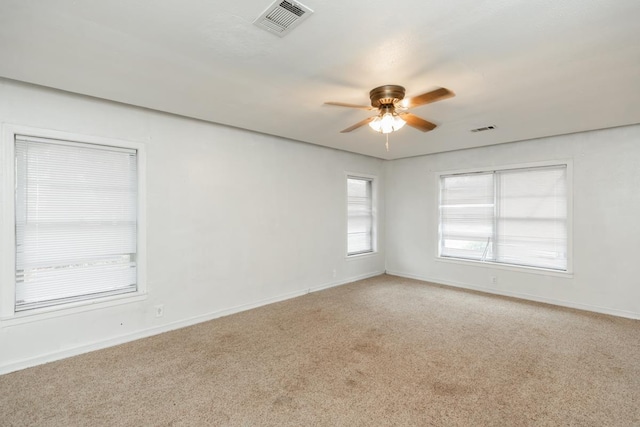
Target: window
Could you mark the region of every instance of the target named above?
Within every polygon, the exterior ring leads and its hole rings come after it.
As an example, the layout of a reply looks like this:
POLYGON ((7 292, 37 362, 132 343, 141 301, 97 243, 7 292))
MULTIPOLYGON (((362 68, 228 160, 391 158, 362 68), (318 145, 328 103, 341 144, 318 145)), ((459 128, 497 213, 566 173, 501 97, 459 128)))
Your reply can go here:
POLYGON ((16 134, 14 150, 15 166, 15 312, 66 303, 139 291, 138 282, 138 149, 82 143, 16 134))
POLYGON ((440 191, 439 256, 445 258, 454 258, 567 271, 568 254, 568 229, 567 164, 541 167, 513 169, 446 175, 440 175, 440 191))
POLYGON ((347 255, 355 255, 374 252, 374 223, 373 198, 373 179, 360 177, 347 176, 347 203, 348 207, 347 234, 347 255))

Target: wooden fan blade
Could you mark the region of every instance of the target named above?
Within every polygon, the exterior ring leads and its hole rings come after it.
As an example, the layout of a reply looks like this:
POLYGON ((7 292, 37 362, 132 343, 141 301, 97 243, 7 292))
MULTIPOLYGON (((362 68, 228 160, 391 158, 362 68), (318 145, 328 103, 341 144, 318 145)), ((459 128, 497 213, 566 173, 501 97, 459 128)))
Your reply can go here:
POLYGON ((407 125, 408 125, 424 132, 430 131, 437 127, 437 125, 421 118, 415 115, 409 113, 405 113, 400 115, 401 118, 406 121, 407 125))
POLYGON ((412 108, 430 103, 439 101, 455 96, 455 94, 447 89, 443 88, 438 89, 434 90, 409 99, 405 101, 401 101, 400 105, 405 108, 412 108))
POLYGON ((359 122, 354 125, 343 130, 339 133, 347 133, 352 131, 367 124, 373 120, 373 119, 378 116, 373 116, 359 122))
POLYGON ((375 108, 370 106, 365 106, 353 104, 338 102, 326 102, 323 104, 327 105, 344 107, 362 109, 368 110, 372 110, 375 108))

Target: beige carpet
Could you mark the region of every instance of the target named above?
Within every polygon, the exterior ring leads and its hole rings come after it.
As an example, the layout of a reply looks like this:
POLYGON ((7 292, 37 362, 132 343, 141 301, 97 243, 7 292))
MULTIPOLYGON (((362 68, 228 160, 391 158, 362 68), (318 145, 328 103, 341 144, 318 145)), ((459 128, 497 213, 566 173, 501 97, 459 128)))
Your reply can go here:
POLYGON ((454 426, 640 426, 640 322, 453 289, 390 276, 380 276, 142 340, 2 376, 0 376, 0 426, 90 426, 221 425, 244 426, 381 426, 385 425, 454 426))

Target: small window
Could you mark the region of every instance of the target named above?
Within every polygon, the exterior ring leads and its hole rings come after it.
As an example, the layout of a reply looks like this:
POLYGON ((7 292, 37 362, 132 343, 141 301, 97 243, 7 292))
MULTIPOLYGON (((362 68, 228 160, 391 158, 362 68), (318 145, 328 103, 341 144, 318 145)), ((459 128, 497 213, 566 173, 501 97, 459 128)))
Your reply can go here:
POLYGON ((440 176, 440 192, 439 257, 461 259, 567 271, 568 259, 568 228, 567 165, 498 170, 440 176))
POLYGON ((16 191, 15 196, 15 269, 15 312, 137 291, 137 225, 138 187, 137 150, 133 149, 17 135, 15 141, 16 191))
POLYGON ((348 209, 347 234, 347 255, 355 255, 374 252, 374 224, 373 199, 373 180, 370 178, 354 177, 349 176, 347 179, 348 209))

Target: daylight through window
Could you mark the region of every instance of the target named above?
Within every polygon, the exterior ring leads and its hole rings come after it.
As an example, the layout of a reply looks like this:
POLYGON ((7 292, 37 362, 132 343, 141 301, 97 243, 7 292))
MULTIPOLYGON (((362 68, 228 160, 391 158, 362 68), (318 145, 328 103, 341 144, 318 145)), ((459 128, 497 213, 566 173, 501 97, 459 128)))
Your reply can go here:
POLYGON ((440 194, 439 257, 482 261, 566 271, 568 246, 567 205, 567 165, 446 175, 440 176, 440 194))
POLYGON ((373 198, 372 179, 368 178, 352 177, 347 177, 348 210, 347 233, 347 251, 348 255, 354 255, 373 252, 374 248, 374 240, 373 235, 374 229, 373 206, 373 198))
POLYGON ((16 174, 16 272, 15 307, 16 311, 129 292, 137 291, 137 151, 133 149, 87 144, 15 135, 16 174))

